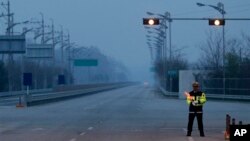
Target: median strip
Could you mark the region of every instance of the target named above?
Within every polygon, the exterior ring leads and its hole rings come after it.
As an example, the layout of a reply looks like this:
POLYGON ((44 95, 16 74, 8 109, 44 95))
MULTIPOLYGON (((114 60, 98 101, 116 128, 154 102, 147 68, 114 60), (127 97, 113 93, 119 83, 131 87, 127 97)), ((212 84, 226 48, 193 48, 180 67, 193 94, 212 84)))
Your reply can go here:
POLYGON ((108 85, 108 84, 101 85, 97 87, 87 88, 77 90, 65 91, 51 93, 47 93, 36 95, 26 95, 25 100, 26 98, 26 104, 27 106, 31 106, 43 104, 48 103, 60 101, 68 99, 75 98, 88 95, 110 90, 124 87, 134 85, 134 83, 130 83, 122 83, 112 84, 108 85))

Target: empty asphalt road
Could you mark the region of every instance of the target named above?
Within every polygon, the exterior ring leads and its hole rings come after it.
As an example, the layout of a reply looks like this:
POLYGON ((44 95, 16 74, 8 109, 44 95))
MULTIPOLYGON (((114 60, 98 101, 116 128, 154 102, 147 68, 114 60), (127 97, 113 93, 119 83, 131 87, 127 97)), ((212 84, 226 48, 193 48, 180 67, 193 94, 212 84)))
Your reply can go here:
POLYGON ((3 141, 202 141, 224 141, 223 132, 225 129, 225 120, 226 114, 229 114, 237 120, 241 120, 246 123, 250 123, 250 103, 215 101, 208 101, 204 108, 204 125, 206 138, 199 137, 197 129, 197 122, 194 123, 194 131, 192 137, 186 137, 186 129, 188 113, 188 107, 185 100, 174 99, 165 97, 151 87, 141 85, 137 85, 113 90, 69 100, 26 108, 17 108, 13 106, 0 106, 0 140, 3 141))

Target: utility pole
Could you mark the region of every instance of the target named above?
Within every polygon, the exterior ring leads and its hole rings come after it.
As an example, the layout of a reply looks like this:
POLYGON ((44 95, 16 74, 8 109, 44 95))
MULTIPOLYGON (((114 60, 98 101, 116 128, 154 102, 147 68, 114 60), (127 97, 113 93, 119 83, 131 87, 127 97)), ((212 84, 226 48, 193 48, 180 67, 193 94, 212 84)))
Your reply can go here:
MULTIPOLYGON (((225 97, 226 94, 226 80, 225 76, 226 78, 225 69, 225 26, 223 26, 222 28, 222 32, 223 36, 222 34, 223 38, 223 93, 225 97)), ((220 3, 218 3, 218 7, 220 7, 222 11, 220 12, 222 15, 222 19, 226 18, 225 17, 224 4, 220 3)))
POLYGON ((52 29, 51 28, 52 36, 52 40, 53 54, 53 63, 52 63, 54 68, 53 69, 53 76, 52 80, 53 80, 52 84, 53 88, 56 84, 56 74, 55 76, 56 72, 55 70, 56 66, 56 62, 55 51, 56 42, 55 44, 55 35, 54 24, 54 20, 52 19, 50 19, 52 23, 51 27, 52 29))
POLYGON ((53 54, 53 66, 55 66, 55 36, 54 23, 53 19, 51 19, 52 23, 51 27, 52 29, 52 40, 53 54))
MULTIPOLYGON (((8 77, 9 83, 8 81, 9 87, 9 92, 13 91, 12 90, 12 86, 11 73, 10 74, 12 62, 11 63, 12 58, 11 60, 11 55, 10 50, 8 56, 9 66, 8 77)), ((10 28, 9 28, 11 25, 11 21, 10 8, 10 4, 9 0, 8 0, 7 5, 7 12, 8 22, 7 35, 10 36, 10 28)), ((9 44, 8 43, 9 49, 11 49, 11 45, 9 44)))
MULTIPOLYGON (((226 81, 225 66, 225 27, 223 24, 222 31, 222 42, 223 46, 222 44, 223 49, 222 58, 223 56, 222 60, 223 76, 223 94, 225 97, 226 93, 226 83, 225 85, 226 81)), ((222 19, 225 20, 225 16, 226 12, 224 8, 224 4, 220 2, 216 5, 218 6, 212 5, 210 5, 201 3, 197 3, 197 4, 199 7, 206 6, 210 7, 216 10, 222 15, 222 19)), ((237 19, 240 20, 242 19, 237 19)), ((235 20, 237 20, 236 18, 235 20)))
POLYGON ((172 61, 172 28, 171 24, 172 22, 170 13, 168 13, 169 23, 169 41, 170 55, 170 61, 172 61))
MULTIPOLYGON (((12 68, 11 70, 12 64, 12 58, 11 49, 11 45, 12 44, 8 43, 9 52, 8 53, 8 63, 9 61, 8 66, 8 88, 10 93, 12 90, 12 81, 11 72, 12 68)), ((9 28, 11 25, 11 17, 12 15, 10 11, 10 4, 9 0, 8 0, 7 5, 7 21, 8 19, 7 23, 8 27, 7 28, 6 34, 7 36, 11 36, 10 28, 9 28)), ((6 5, 4 4, 2 3, 2 5, 6 5)))
POLYGON ((42 17, 42 23, 41 21, 42 27, 42 35, 41 44, 44 44, 45 36, 45 28, 44 21, 44 17, 43 13, 40 13, 42 17))
POLYGON ((167 83, 167 72, 166 74, 167 70, 167 27, 168 29, 167 24, 167 20, 166 18, 162 18, 163 22, 161 23, 163 23, 163 27, 164 33, 162 37, 163 43, 163 61, 162 59, 163 65, 163 78, 164 76, 163 80, 163 84, 165 89, 166 89, 167 83))

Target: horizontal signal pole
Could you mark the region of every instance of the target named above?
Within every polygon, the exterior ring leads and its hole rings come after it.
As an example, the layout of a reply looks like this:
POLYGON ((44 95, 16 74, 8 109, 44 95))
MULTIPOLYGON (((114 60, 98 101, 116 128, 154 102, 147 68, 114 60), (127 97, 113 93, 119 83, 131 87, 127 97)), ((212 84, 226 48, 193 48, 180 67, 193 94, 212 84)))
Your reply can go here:
MULTIPOLYGON (((168 18, 168 20, 204 20, 217 19, 223 19, 221 18, 168 18)), ((237 20, 235 21, 244 20, 250 20, 250 18, 224 18, 224 20, 237 20)))

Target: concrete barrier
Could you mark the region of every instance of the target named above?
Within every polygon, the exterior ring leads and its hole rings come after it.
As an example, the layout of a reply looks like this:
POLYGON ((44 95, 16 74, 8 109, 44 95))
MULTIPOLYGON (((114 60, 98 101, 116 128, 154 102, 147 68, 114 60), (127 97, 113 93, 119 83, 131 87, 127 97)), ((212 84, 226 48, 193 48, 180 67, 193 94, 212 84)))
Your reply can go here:
MULTIPOLYGON (((22 96, 26 94, 26 90, 22 90, 24 91, 18 91, 4 92, 0 92, 0 98, 16 97, 22 96)), ((29 92, 32 94, 37 94, 42 93, 51 92, 54 90, 52 89, 39 89, 37 90, 30 90, 29 92)))
POLYGON ((96 94, 96 93, 110 90, 114 89, 128 86, 137 84, 135 83, 127 82, 129 83, 118 83, 99 85, 95 85, 95 87, 81 87, 81 89, 73 90, 70 89, 72 88, 68 88, 63 90, 62 89, 58 92, 54 92, 41 94, 35 95, 25 95, 25 100, 26 106, 31 106, 43 104, 60 101, 62 100, 74 98, 88 95, 92 94, 96 94))
MULTIPOLYGON (((250 101, 250 96, 246 95, 230 95, 214 94, 206 94, 206 98, 208 99, 221 100, 227 100, 238 101, 236 100, 241 101, 250 101)), ((164 89, 165 88, 159 87, 159 89, 163 94, 163 95, 171 97, 176 97, 180 99, 183 99, 184 93, 174 92, 169 92, 164 89), (182 95, 181 97, 179 96, 182 95)))
POLYGON ((246 95, 229 95, 215 94, 206 94, 206 96, 208 99, 212 99, 225 100, 233 100, 246 101, 250 101, 250 96, 246 95))

